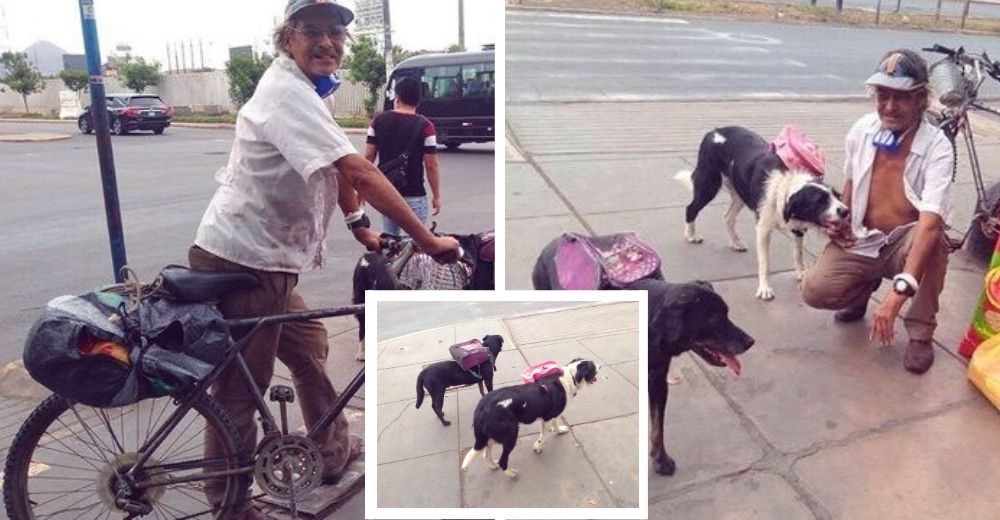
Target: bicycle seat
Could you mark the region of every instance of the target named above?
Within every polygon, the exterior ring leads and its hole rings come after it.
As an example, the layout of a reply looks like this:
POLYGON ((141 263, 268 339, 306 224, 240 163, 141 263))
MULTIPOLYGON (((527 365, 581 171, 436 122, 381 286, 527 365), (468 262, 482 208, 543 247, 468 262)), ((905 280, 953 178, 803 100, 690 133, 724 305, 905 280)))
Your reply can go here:
POLYGON ((224 294, 232 291, 256 287, 260 281, 253 275, 245 272, 198 271, 180 266, 170 266, 162 270, 163 287, 174 297, 185 302, 194 303, 200 303, 216 301, 224 294))

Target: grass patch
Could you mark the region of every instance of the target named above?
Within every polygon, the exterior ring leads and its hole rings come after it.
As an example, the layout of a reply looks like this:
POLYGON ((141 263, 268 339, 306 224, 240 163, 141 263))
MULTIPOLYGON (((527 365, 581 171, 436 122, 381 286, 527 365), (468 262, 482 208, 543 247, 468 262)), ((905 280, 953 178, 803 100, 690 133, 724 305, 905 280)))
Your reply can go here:
MULTIPOLYGON (((235 124, 236 120, 236 113, 227 113, 218 115, 196 114, 176 115, 171 119, 175 123, 217 124, 235 124)), ((367 128, 369 124, 369 118, 337 117, 336 120, 341 127, 348 128, 367 128)))
POLYGON ((660 12, 665 11, 690 11, 694 10, 692 6, 684 2, 676 0, 641 0, 644 7, 660 12))

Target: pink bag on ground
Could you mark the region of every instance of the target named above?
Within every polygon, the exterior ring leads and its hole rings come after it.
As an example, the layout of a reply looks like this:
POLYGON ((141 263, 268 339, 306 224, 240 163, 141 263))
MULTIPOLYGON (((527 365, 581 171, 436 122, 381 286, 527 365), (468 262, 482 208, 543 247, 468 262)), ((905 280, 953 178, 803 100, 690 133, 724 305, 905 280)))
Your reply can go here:
POLYGON ((524 384, 530 384, 541 378, 551 375, 562 375, 563 371, 561 367, 553 361, 545 361, 545 362, 531 366, 521 373, 521 378, 524 384))
POLYGON ((825 166, 826 162, 824 154, 818 145, 794 126, 789 124, 783 128, 776 139, 770 143, 770 150, 778 155, 787 168, 808 171, 821 177, 825 174, 825 166))

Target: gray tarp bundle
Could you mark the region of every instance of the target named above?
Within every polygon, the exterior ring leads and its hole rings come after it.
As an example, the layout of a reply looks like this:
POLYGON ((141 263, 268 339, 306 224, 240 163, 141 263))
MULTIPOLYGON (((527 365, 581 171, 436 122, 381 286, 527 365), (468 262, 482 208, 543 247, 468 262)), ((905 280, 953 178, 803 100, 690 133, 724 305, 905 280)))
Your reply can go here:
POLYGON ((32 377, 55 393, 91 406, 111 407, 127 405, 145 398, 169 394, 189 386, 207 376, 214 366, 221 361, 231 342, 228 326, 217 309, 209 304, 177 303, 164 296, 152 296, 144 300, 137 310, 125 311, 130 306, 127 296, 111 291, 97 291, 79 296, 61 296, 49 302, 29 332, 23 356, 25 365, 32 377), (126 364, 105 355, 85 355, 78 349, 83 335, 102 341, 110 341, 124 345, 129 349, 130 363, 126 364))

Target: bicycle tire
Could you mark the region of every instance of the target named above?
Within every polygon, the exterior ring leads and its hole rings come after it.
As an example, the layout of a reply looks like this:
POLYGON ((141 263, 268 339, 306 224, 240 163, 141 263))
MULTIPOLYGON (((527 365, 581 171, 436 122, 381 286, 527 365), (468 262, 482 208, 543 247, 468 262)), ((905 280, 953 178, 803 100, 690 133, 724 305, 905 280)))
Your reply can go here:
MULTIPOLYGON (((970 225, 968 232, 967 242, 965 247, 974 258, 985 265, 989 262, 995 249, 998 237, 995 232, 988 232, 984 228, 982 219, 973 219, 970 225)), ((985 191, 985 207, 990 209, 995 218, 1000 210, 1000 181, 987 187, 985 191)))
MULTIPOLYGON (((77 404, 71 408, 69 400, 53 394, 36 407, 14 438, 7 457, 3 482, 4 501, 7 513, 12 520, 28 520, 38 518, 122 518, 127 513, 114 505, 114 465, 121 468, 129 465, 129 460, 142 442, 141 432, 145 430, 147 439, 175 405, 172 398, 149 399, 126 407, 107 409, 91 408, 77 404)), ((219 403, 206 394, 195 403, 144 466, 150 481, 162 477, 166 483, 173 478, 201 473, 210 465, 215 469, 234 469, 239 467, 241 452, 238 431, 219 403), (204 434, 209 427, 220 439, 226 457, 214 464, 201 459, 204 434)), ((146 488, 137 498, 150 504, 152 511, 142 515, 152 518, 212 518, 232 518, 236 508, 244 499, 249 483, 249 475, 227 476, 221 505, 213 512, 203 491, 205 480, 146 488)))

